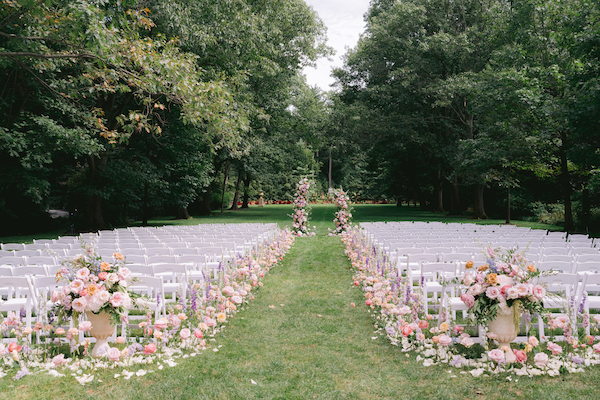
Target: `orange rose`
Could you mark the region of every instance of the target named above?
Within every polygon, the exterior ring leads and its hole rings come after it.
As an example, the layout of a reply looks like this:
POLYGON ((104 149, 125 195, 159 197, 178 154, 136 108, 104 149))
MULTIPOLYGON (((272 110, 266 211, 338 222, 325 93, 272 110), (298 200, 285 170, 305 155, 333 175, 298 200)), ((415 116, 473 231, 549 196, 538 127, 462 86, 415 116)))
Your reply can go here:
POLYGON ((527 265, 527 271, 533 273, 537 272, 536 271, 536 267, 532 264, 528 264, 530 265, 527 265))
POLYGON ((471 261, 469 261, 465 264, 465 268, 468 269, 474 268, 473 267, 473 261, 469 260, 471 261))
POLYGON ((98 292, 98 286, 97 286, 94 284, 89 284, 86 290, 88 295, 93 296, 98 292))
POLYGON ((482 265, 481 264, 478 268, 478 271, 481 271, 479 272, 487 270, 490 267, 486 264, 482 265))
POLYGON ((488 274, 486 279, 487 281, 490 285, 494 285, 498 283, 498 277, 496 273, 491 273, 489 274, 488 274))
POLYGON ((113 253, 113 257, 117 260, 122 260, 124 259, 122 255, 119 253, 115 253, 117 252, 113 253))
POLYGON ((110 268, 110 264, 106 262, 101 262, 100 265, 101 270, 104 271, 108 271, 110 268))
POLYGON ((434 343, 438 343, 439 341, 439 336, 433 336, 432 339, 434 343))

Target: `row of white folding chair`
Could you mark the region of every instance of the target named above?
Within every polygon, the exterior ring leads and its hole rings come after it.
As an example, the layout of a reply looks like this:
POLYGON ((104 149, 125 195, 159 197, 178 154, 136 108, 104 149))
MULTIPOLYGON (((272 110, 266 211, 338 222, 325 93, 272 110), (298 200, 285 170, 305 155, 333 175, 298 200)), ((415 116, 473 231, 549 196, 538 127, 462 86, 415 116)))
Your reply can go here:
POLYGON ((37 301, 34 290, 29 276, 0 276, 0 294, 2 297, 0 304, 0 312, 15 312, 18 316, 23 309, 25 313, 25 323, 27 327, 32 327, 32 322, 33 312, 37 307, 37 301))

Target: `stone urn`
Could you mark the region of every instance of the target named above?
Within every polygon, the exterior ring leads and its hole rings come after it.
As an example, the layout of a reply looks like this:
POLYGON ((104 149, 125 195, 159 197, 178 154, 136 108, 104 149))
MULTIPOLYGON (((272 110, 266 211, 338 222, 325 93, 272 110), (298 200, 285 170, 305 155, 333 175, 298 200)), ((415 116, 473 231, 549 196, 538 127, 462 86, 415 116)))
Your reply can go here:
POLYGON ((497 334, 498 348, 501 349, 506 346, 510 351, 505 352, 505 359, 507 363, 512 363, 516 361, 516 358, 511 348, 510 343, 518 336, 519 328, 519 323, 515 324, 515 313, 517 312, 512 306, 507 310, 498 309, 498 312, 494 320, 489 321, 488 326, 488 331, 497 334))
POLYGON ((98 315, 91 312, 86 312, 86 319, 91 322, 92 325, 90 331, 90 335, 96 339, 96 342, 91 352, 92 357, 101 357, 100 349, 109 347, 107 339, 113 334, 115 328, 110 314, 102 310, 98 315))

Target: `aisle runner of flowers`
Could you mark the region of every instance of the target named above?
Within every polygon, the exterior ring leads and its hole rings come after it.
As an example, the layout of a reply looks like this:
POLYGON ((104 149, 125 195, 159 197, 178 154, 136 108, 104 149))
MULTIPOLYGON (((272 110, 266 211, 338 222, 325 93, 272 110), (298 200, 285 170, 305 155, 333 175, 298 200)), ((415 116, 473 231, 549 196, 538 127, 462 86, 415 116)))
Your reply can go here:
MULTIPOLYGON (((246 304, 253 299, 255 291, 263 285, 262 279, 287 253, 294 241, 295 235, 283 229, 268 243, 260 246, 247 256, 220 265, 216 280, 205 279, 206 284, 190 283, 187 288, 186 302, 167 303, 167 316, 155 319, 150 311, 130 334, 117 337, 116 342, 102 349, 99 357, 90 356, 93 345, 88 337, 79 342, 80 332, 87 332, 94 328, 89 321, 81 321, 69 329, 64 328, 58 315, 50 312, 48 320, 39 321, 31 328, 25 327, 22 316, 11 312, 2 322, 3 337, 11 337, 8 343, 0 343, 0 377, 19 379, 26 375, 44 373, 59 377, 70 375, 82 384, 93 381, 95 373, 110 369, 115 369, 114 378, 140 376, 177 365, 177 359, 198 356, 205 350, 219 351, 214 336, 226 327, 226 323, 246 304)), ((55 310, 64 317, 73 316, 74 321, 83 312, 109 311, 115 319, 129 322, 125 309, 144 300, 126 288, 135 281, 123 261, 123 256, 115 252, 113 265, 102 261, 88 245, 83 254, 65 262, 56 277, 68 281, 63 290, 53 292, 52 300, 56 302, 55 310)))
MULTIPOLYGON (((443 310, 438 317, 426 312, 421 296, 423 282, 415 286, 399 273, 395 263, 383 252, 373 245, 357 226, 342 235, 342 240, 346 247, 346 253, 355 272, 353 284, 364 291, 365 303, 374 319, 377 334, 387 337, 392 345, 400 347, 403 352, 414 352, 417 360, 427 366, 445 364, 454 367, 463 374, 468 373, 477 376, 502 373, 523 376, 547 375, 552 376, 583 371, 583 367, 600 364, 600 337, 572 331, 568 315, 549 317, 546 341, 541 342, 534 336, 529 336, 524 343, 512 343, 512 349, 498 349, 495 334, 488 331, 482 344, 476 343, 463 326, 457 324, 451 317, 451 310, 443 310), (517 361, 507 364, 505 351, 513 353, 517 361), (558 342, 555 337, 563 334, 566 340, 558 342)), ((510 259, 514 264, 503 264, 497 253, 488 248, 488 262, 495 270, 496 278, 501 275, 500 267, 508 269, 515 276, 526 277, 527 262, 518 255, 510 259)), ((472 298, 460 297, 467 305, 473 307, 475 295, 480 296, 489 287, 498 287, 485 282, 485 277, 474 276, 467 269, 465 290, 472 298), (474 291, 466 290, 474 285, 480 286, 474 291)), ((592 321, 592 331, 597 334, 600 322, 600 318, 596 315, 592 321)), ((523 289, 520 282, 512 286, 501 287, 502 291, 523 289)), ((510 302, 526 300, 516 292, 510 302)), ((535 290, 530 286, 530 300, 535 304, 535 290)), ((538 288, 539 300, 545 295, 543 288, 538 288)), ((585 314, 582 319, 586 323, 591 323, 585 314)))

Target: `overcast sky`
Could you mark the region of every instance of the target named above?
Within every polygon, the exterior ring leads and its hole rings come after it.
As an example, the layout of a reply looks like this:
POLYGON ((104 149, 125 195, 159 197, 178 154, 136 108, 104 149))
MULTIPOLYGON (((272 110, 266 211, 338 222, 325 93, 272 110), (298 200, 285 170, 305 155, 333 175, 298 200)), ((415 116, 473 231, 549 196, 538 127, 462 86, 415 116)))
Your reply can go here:
POLYGON ((346 52, 347 47, 353 48, 357 44, 360 33, 362 33, 364 29, 363 15, 367 12, 369 4, 369 0, 304 0, 308 5, 313 7, 327 27, 327 36, 328 40, 327 44, 335 49, 336 53, 333 57, 333 62, 323 58, 317 62, 317 68, 305 68, 304 72, 307 77, 308 84, 312 86, 317 85, 323 90, 331 90, 330 85, 335 81, 330 75, 333 67, 338 67, 343 65, 341 58, 346 52))

